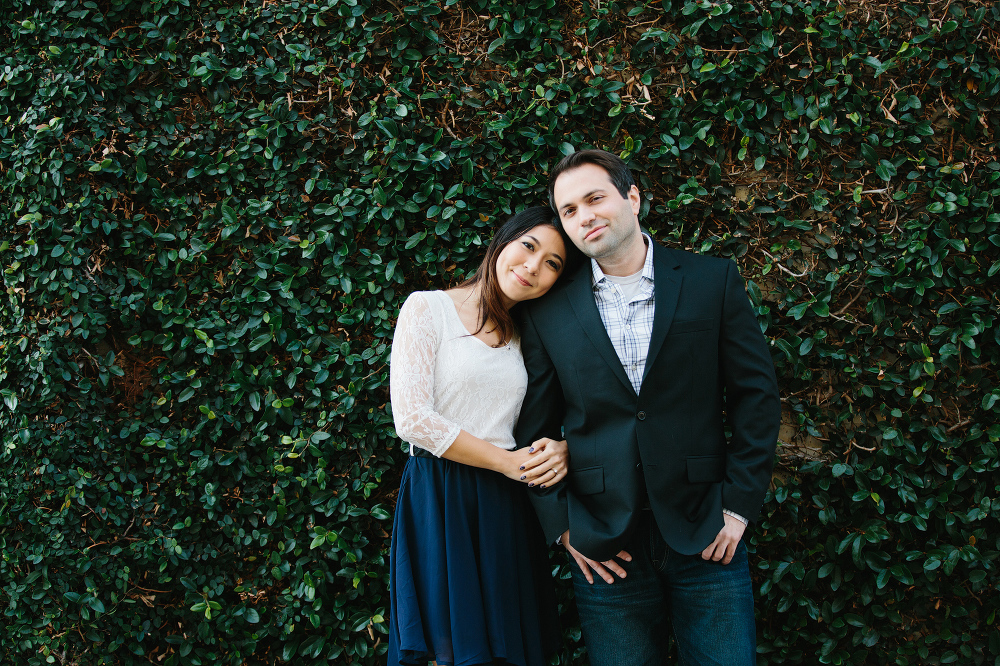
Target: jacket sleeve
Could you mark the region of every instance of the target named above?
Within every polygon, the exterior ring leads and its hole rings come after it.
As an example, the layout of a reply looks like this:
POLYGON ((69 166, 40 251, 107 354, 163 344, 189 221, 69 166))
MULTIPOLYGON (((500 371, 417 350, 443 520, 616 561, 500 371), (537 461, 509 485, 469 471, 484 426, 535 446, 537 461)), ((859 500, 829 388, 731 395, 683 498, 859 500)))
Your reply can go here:
MULTIPOLYGON (((557 440, 562 439, 562 426, 565 407, 562 388, 553 364, 539 337, 529 309, 522 318, 521 347, 528 376, 528 386, 515 431, 515 439, 519 448, 530 445, 539 438, 548 437, 557 440)), ((549 543, 553 543, 569 526, 566 495, 568 491, 566 480, 547 488, 529 488, 529 495, 549 543)))
POLYGON ((757 520, 770 481, 781 416, 780 399, 771 355, 747 295, 744 282, 735 264, 730 261, 727 270, 719 344, 720 369, 725 388, 725 406, 727 418, 732 434, 726 456, 726 478, 723 485, 723 506, 751 521, 757 520))
POLYGON ((441 333, 426 295, 416 292, 408 297, 401 309, 395 330, 390 359, 390 395, 395 428, 398 436, 412 445, 422 448, 439 457, 448 449, 461 432, 460 425, 449 420, 434 409, 434 391, 436 356, 441 333))

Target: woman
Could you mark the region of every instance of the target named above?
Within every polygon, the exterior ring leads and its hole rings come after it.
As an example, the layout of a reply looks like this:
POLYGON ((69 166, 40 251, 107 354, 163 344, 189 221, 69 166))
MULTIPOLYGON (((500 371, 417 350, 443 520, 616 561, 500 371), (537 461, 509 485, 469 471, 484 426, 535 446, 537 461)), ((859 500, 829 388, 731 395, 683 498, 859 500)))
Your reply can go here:
POLYGON ((516 214, 495 233, 476 276, 453 290, 412 293, 400 310, 391 353, 391 400, 397 434, 410 445, 411 454, 404 471, 396 506, 390 558, 391 574, 389 660, 390 666, 501 664, 543 666, 558 643, 556 612, 541 533, 520 481, 530 486, 554 484, 565 476, 568 465, 565 442, 541 439, 528 449, 514 450, 513 430, 528 382, 510 309, 519 302, 542 296, 579 256, 574 246, 555 225, 549 208, 533 207, 516 214))

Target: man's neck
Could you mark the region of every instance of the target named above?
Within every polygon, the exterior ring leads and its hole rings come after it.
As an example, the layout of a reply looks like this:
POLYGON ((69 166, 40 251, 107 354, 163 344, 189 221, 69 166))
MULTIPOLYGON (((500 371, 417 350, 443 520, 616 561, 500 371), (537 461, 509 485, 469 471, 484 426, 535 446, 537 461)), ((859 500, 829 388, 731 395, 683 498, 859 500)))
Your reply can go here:
POLYGON ((629 276, 641 271, 645 262, 647 249, 644 237, 642 233, 637 232, 631 242, 618 253, 614 255, 597 259, 598 264, 605 275, 616 276, 629 276))

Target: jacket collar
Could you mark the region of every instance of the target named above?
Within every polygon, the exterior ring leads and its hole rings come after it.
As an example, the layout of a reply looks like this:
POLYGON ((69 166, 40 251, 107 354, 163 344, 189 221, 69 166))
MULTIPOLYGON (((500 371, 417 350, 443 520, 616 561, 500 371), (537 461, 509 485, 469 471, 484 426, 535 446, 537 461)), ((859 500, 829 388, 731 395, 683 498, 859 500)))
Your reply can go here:
MULTIPOLYGON (((630 392, 635 393, 605 328, 596 304, 592 287, 592 270, 590 262, 584 262, 571 278, 566 287, 566 294, 583 330, 615 375, 630 392)), ((648 373, 665 339, 676 310, 683 276, 680 263, 676 259, 673 252, 653 241, 653 257, 655 312, 653 328, 645 366, 648 373)))

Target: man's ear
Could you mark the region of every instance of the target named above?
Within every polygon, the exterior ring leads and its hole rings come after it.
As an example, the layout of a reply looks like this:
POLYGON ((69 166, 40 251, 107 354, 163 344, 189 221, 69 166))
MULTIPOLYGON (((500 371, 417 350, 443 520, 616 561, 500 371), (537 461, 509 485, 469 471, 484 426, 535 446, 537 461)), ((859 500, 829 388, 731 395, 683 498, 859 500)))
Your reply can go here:
POLYGON ((636 185, 632 185, 628 193, 627 197, 631 204, 633 212, 637 217, 641 209, 641 195, 636 185))

